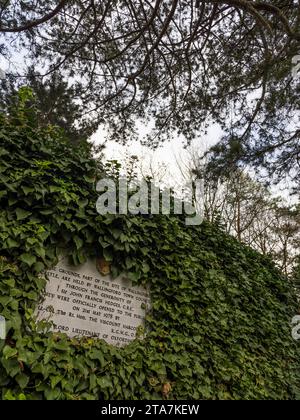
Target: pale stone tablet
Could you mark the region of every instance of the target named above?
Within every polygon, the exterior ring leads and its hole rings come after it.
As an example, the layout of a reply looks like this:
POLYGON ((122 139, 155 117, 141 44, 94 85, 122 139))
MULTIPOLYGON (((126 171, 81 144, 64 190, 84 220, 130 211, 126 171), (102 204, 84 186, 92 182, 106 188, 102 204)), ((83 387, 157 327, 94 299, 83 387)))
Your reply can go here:
POLYGON ((54 323, 53 330, 65 333, 71 337, 77 336, 96 337, 116 346, 126 345, 135 338, 137 327, 143 325, 146 311, 150 306, 150 300, 149 291, 142 287, 133 287, 130 281, 121 276, 114 280, 109 276, 102 276, 96 268, 96 262, 93 258, 79 266, 72 266, 67 263, 66 259, 62 259, 57 266, 46 272, 47 283, 45 297, 42 303, 37 306, 37 320, 48 319, 54 323))

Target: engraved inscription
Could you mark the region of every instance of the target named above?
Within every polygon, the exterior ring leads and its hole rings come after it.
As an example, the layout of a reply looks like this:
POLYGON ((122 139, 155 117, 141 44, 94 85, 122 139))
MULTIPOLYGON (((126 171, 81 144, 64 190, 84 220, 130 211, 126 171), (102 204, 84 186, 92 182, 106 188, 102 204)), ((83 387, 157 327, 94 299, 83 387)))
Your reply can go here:
POLYGON ((143 324, 146 311, 150 306, 150 298, 148 290, 142 287, 132 286, 130 280, 120 277, 114 280, 107 276, 103 276, 97 271, 95 260, 90 260, 86 263, 78 267, 70 266, 63 258, 58 265, 45 273, 48 279, 44 301, 37 308, 37 319, 48 319, 54 322, 53 330, 64 332, 70 337, 79 336, 97 337, 117 346, 125 345, 135 338, 137 328, 143 324))

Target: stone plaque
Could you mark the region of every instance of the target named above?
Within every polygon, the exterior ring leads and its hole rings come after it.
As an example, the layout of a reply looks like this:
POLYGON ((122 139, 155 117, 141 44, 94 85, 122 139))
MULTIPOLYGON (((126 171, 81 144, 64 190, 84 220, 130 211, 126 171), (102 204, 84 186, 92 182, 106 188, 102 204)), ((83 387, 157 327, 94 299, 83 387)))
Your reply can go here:
POLYGON ((53 330, 65 333, 71 337, 78 336, 97 337, 117 346, 125 345, 135 338, 137 328, 144 323, 145 312, 150 305, 150 298, 149 293, 145 288, 133 286, 129 280, 121 276, 116 279, 112 280, 110 276, 102 276, 96 268, 96 260, 91 259, 86 263, 76 267, 68 264, 66 259, 62 259, 57 266, 46 272, 47 282, 44 301, 37 307, 37 320, 47 319, 54 322, 53 330))
POLYGON ((6 336, 6 321, 4 317, 0 315, 0 340, 5 340, 6 336))

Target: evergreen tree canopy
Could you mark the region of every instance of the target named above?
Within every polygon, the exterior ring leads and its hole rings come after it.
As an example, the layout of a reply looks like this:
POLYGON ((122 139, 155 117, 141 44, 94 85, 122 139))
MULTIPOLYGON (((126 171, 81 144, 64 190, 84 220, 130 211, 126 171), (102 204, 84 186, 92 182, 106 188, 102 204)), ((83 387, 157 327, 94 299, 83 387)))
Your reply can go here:
POLYGON ((11 0, 0 4, 0 32, 3 36, 2 54, 9 54, 12 48, 21 45, 36 66, 44 68, 44 74, 57 73, 80 85, 81 99, 85 109, 83 117, 94 122, 108 124, 111 137, 126 142, 135 134, 137 120, 156 123, 154 130, 146 141, 155 147, 172 133, 182 134, 189 140, 205 130, 213 122, 220 124, 225 134, 223 146, 217 152, 227 159, 228 155, 235 160, 250 161, 267 167, 271 173, 288 173, 297 180, 299 175, 299 85, 300 24, 300 6, 292 0, 161 0, 151 1, 129 0, 57 0, 29 1, 11 0))
MULTIPOLYGON (((87 139, 97 130, 97 122, 87 121, 81 118, 84 111, 81 103, 78 98, 79 94, 76 86, 69 87, 67 82, 55 73, 45 80, 42 79, 41 75, 35 73, 32 67, 27 69, 26 74, 26 83, 30 88, 34 96, 34 103, 37 110, 36 118, 38 119, 41 126, 53 125, 62 128, 67 138, 74 144, 87 139)), ((0 81, 0 108, 4 111, 9 112, 16 107, 18 100, 18 91, 24 79, 19 80, 11 75, 0 81)))

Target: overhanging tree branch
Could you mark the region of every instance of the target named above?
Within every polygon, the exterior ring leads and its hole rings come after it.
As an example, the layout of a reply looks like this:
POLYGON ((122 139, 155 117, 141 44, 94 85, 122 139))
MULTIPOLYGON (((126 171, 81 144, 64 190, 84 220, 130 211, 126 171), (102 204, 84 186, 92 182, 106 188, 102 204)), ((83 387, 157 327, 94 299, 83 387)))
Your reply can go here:
POLYGON ((0 25, 0 32, 7 33, 15 33, 27 31, 43 24, 49 21, 57 15, 67 4, 68 3, 70 3, 70 0, 61 0, 60 2, 55 9, 49 13, 39 19, 38 19, 31 21, 19 26, 10 28, 8 27, 4 27, 0 25))

